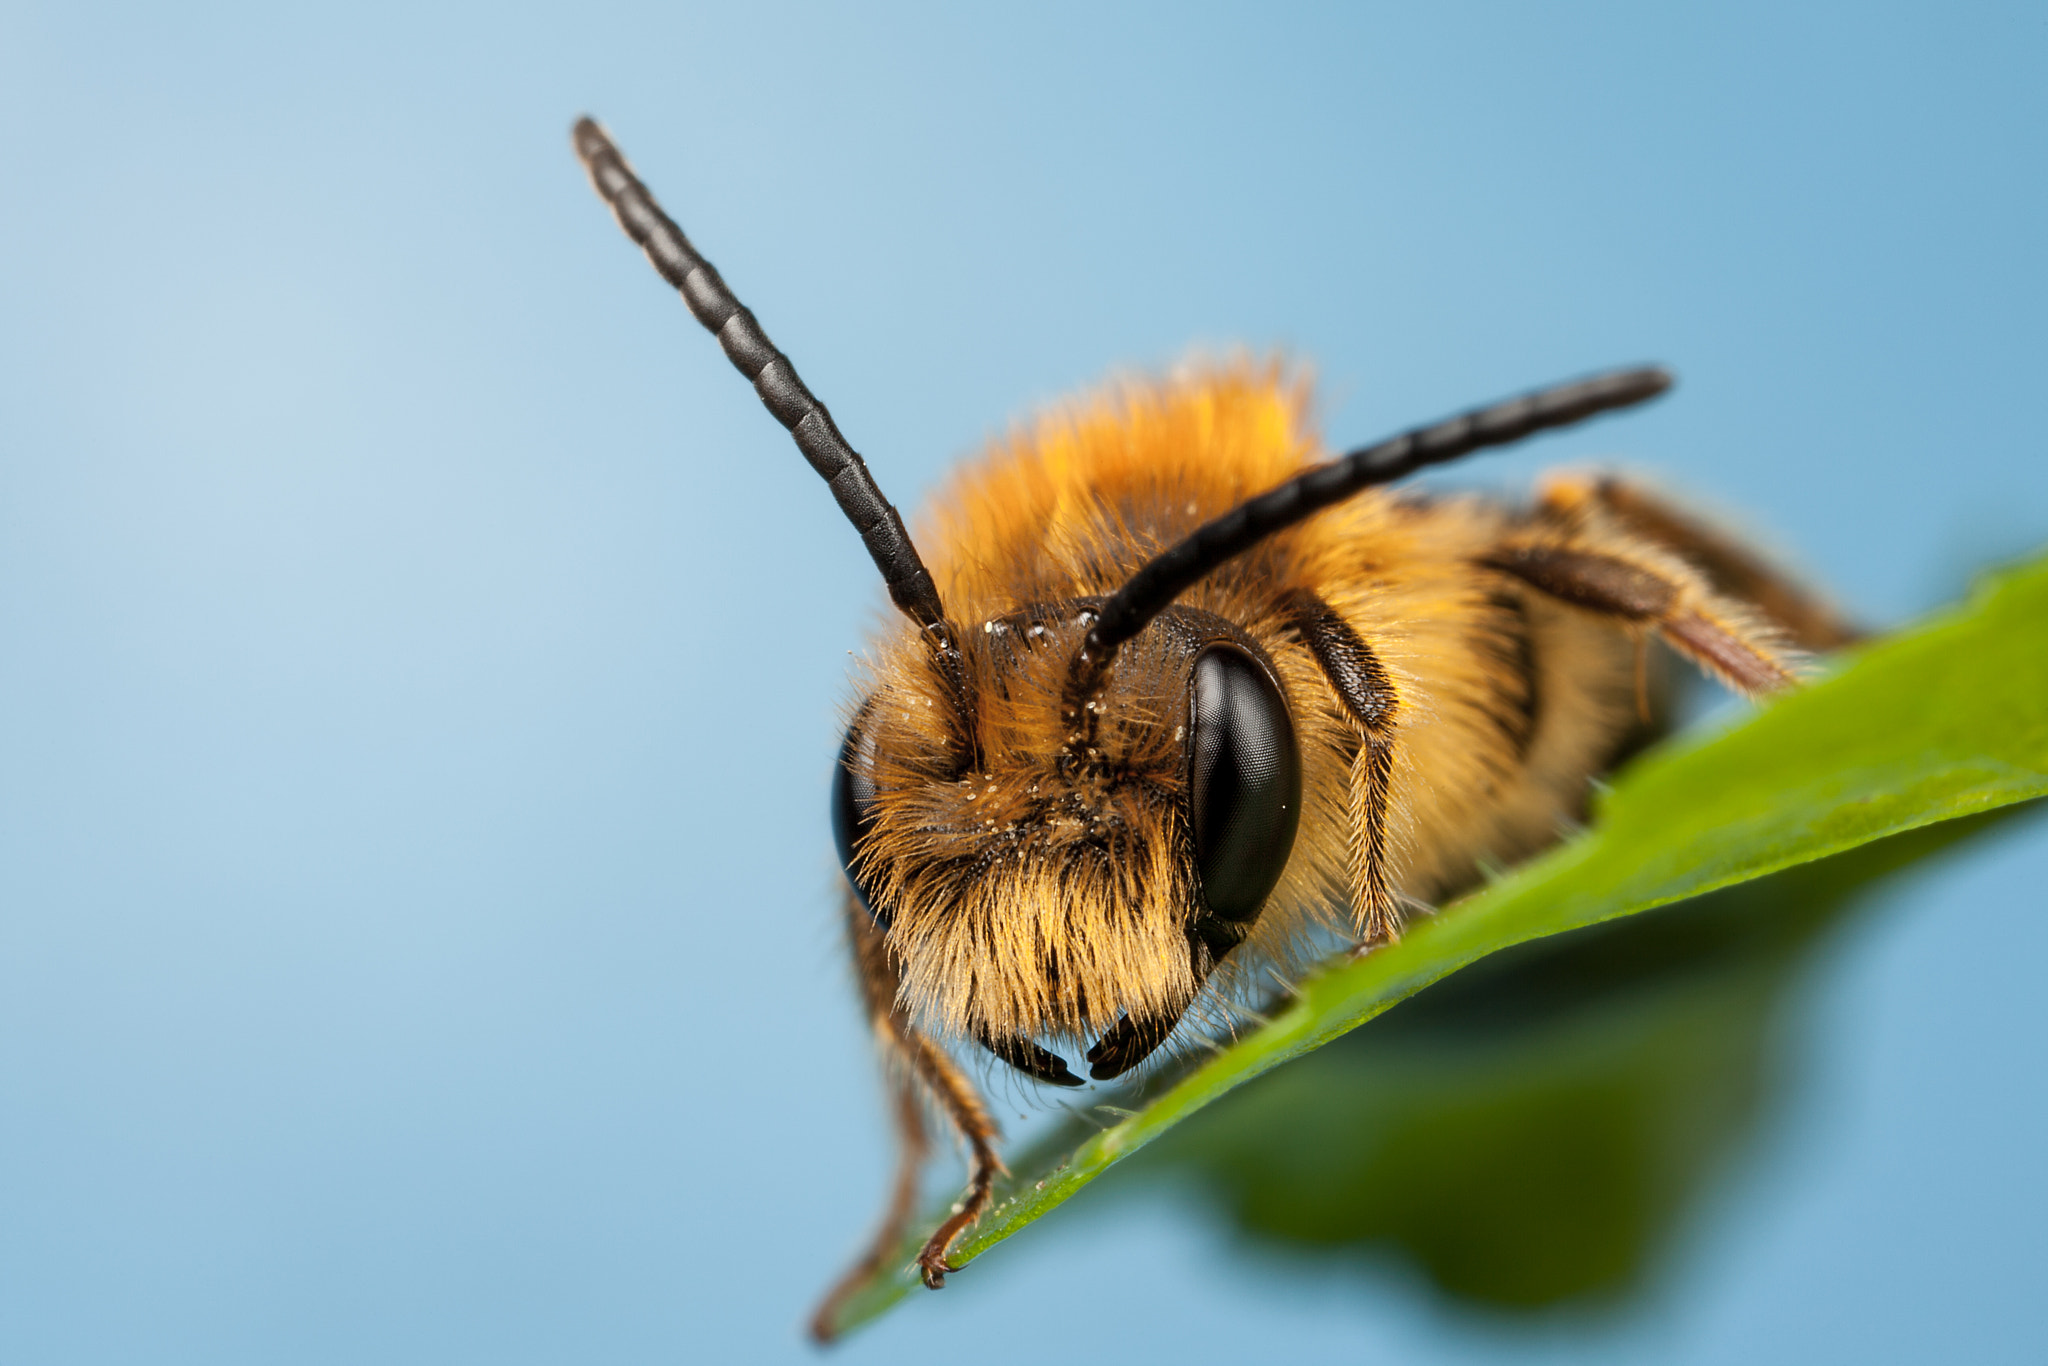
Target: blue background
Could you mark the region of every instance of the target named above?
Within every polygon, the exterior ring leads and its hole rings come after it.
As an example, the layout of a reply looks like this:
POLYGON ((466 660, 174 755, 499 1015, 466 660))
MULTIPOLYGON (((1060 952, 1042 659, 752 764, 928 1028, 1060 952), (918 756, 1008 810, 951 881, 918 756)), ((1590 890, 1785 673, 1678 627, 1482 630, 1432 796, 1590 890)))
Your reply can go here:
MULTIPOLYGON (((1244 344, 1313 361, 1336 444, 1602 364, 1659 358, 1683 379, 1657 409, 1476 463, 1456 478, 1513 490, 1557 460, 1619 455, 1741 515, 1873 623, 1899 622, 1959 593, 1973 569, 2048 541, 2043 442, 2048 14, 2037 5, 1428 6, 1056 8, 1009 16, 899 7, 257 5, 0 9, 0 860, 0 1359, 18 1363, 799 1359, 802 1312, 870 1225, 888 1163, 882 1115, 835 932, 825 790, 847 660, 881 603, 865 556, 787 440, 596 205, 566 147, 571 117, 598 113, 907 506, 985 436, 1105 372, 1244 344)), ((1040 1360, 1054 1352, 1190 1362, 1318 1351, 1349 1360, 2034 1361, 2048 1353, 2040 972, 2048 828, 2033 820, 1901 883, 1835 954, 1798 1011, 1795 1093, 1638 1304, 1611 1318, 1471 1319, 1410 1283, 1236 1253, 1199 1202, 1169 1188, 1079 1203, 853 1343, 844 1360, 1040 1360)))

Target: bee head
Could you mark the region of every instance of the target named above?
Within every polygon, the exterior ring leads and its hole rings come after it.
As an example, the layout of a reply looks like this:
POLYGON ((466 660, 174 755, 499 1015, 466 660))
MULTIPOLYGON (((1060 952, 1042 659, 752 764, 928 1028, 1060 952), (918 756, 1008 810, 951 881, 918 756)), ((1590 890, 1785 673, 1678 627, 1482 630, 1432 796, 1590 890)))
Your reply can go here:
POLYGON ((1171 607, 1106 670, 1085 737, 1072 729, 1065 693, 1070 659, 1095 617, 1093 599, 1025 609, 959 632, 953 665, 908 638, 878 663, 876 682, 850 723, 835 782, 834 822, 844 866, 899 962, 907 1007, 926 1025, 982 1040, 1009 1058, 1033 1035, 1090 1040, 1120 1028, 1133 1038, 1111 1050, 1128 1067, 1170 1030, 1217 962, 1243 939, 1287 863, 1301 809, 1301 765, 1285 693, 1265 651, 1228 620, 1192 608, 1171 607))

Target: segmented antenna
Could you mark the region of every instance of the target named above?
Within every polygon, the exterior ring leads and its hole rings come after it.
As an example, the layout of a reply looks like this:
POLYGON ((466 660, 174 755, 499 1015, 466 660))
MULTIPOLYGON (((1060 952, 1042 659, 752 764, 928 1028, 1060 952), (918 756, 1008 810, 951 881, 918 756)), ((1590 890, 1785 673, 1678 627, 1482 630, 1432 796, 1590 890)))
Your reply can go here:
POLYGON ((1664 393, 1674 382, 1668 372, 1656 366, 1614 371, 1554 386, 1471 411, 1355 451, 1316 467, 1210 521, 1147 563, 1101 605, 1070 673, 1069 710, 1077 713, 1095 693, 1113 653, 1181 594, 1219 566, 1268 537, 1366 489, 1485 448, 1513 443, 1543 430, 1570 425, 1606 411, 1633 406, 1664 393))
POLYGON ((572 141, 597 193, 612 210, 621 228, 640 247, 660 275, 679 292, 699 323, 714 334, 733 365, 750 381, 767 409, 789 432, 805 458, 829 486, 838 505, 861 536, 897 607, 926 630, 944 635, 944 614, 936 585, 912 543, 896 509, 883 496, 864 461, 839 432, 825 406, 803 384, 790 361, 769 341, 752 313, 737 300, 713 266, 700 255, 632 171, 604 130, 587 116, 574 125, 572 141))

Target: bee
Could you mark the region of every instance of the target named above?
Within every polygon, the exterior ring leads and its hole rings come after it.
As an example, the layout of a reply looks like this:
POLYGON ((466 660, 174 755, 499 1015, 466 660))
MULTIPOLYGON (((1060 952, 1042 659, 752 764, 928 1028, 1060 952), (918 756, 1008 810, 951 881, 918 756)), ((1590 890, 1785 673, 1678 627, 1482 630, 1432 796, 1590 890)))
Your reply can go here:
POLYGON ((1672 380, 1655 366, 1618 370, 1528 393, 1330 459, 1308 428, 1306 385, 1275 366, 1219 365, 1156 383, 1128 383, 1046 418, 960 470, 933 504, 922 554, 862 460, 753 317, 656 202, 597 123, 581 119, 572 140, 599 196, 789 432, 860 535, 901 618, 874 641, 833 776, 831 820, 844 873, 845 928, 864 1004, 885 1061, 902 1152, 889 1210, 871 1249, 817 1315, 822 1337, 838 1299, 892 1257, 911 1216, 934 1111, 964 1142, 969 1170, 964 1194, 915 1259, 927 1286, 943 1285, 953 1244, 985 1209, 1003 1169, 990 1110, 948 1044, 965 1044, 1050 1087, 1080 1086, 1072 1052, 1095 1081, 1120 1077, 1291 967, 1333 927, 1363 952, 1398 939, 1407 908, 1430 905, 1554 841, 1583 814, 1591 780, 1610 765, 1644 713, 1643 648, 1652 637, 1739 693, 1755 697, 1794 683, 1802 656, 1849 639, 1836 615, 1745 548, 1629 482, 1584 473, 1551 478, 1531 507, 1388 488, 1409 473, 1658 397, 1672 380))

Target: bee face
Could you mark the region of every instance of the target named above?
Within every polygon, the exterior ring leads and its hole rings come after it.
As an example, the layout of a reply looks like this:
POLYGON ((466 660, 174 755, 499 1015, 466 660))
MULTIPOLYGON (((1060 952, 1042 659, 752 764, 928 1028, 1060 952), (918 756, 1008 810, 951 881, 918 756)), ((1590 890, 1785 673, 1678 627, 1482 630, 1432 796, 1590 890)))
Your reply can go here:
POLYGON ((1026 608, 960 633, 965 696, 912 638, 896 642, 849 726, 834 787, 834 826, 848 874, 900 963, 906 1003, 927 1026, 982 1039, 1005 1055, 1030 1035, 1094 1039, 1120 1020, 1177 1020, 1218 960, 1243 938, 1287 863, 1301 809, 1301 763, 1288 704, 1270 658, 1242 629, 1208 612, 1174 607, 1115 660, 1082 728, 1074 727, 1063 692, 1096 607, 1092 599, 1026 608))

